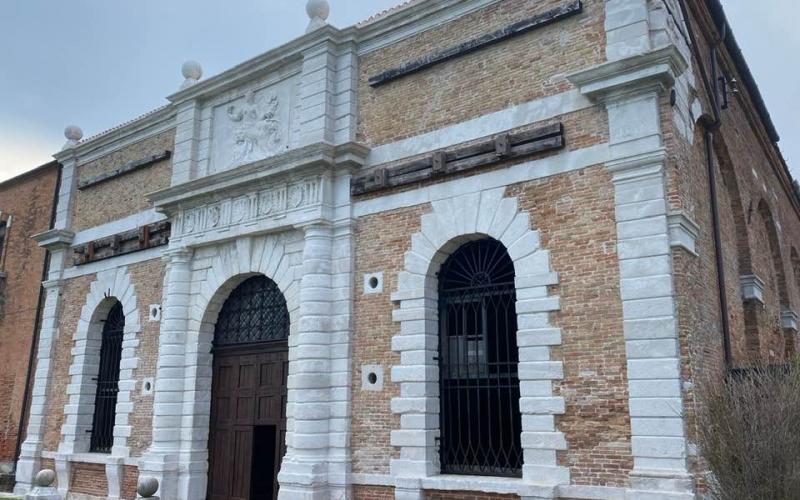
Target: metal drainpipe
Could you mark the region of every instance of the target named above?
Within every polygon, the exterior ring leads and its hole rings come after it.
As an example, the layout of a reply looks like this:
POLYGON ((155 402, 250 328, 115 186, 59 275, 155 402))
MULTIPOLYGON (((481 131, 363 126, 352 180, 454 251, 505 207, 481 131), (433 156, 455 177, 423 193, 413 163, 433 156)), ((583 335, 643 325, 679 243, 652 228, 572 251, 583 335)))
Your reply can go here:
POLYGON ((718 66, 717 59, 717 50, 727 37, 727 25, 722 26, 721 35, 710 47, 711 71, 711 82, 706 73, 691 25, 688 11, 685 0, 678 0, 691 42, 691 50, 698 64, 706 92, 712 100, 713 118, 704 123, 706 152, 707 173, 709 180, 709 194, 711 209, 718 293, 719 293, 724 361, 726 369, 730 369, 733 363, 732 354, 728 302, 725 281, 724 258, 721 237, 717 191, 716 171, 714 161, 714 140, 721 123, 721 112, 719 100, 717 81, 718 66))
MULTIPOLYGON (((45 297, 44 292, 44 288, 40 282, 39 295, 36 310, 36 314, 33 333, 30 350, 22 404, 16 442, 15 455, 17 462, 20 458, 21 446, 26 434, 25 423, 27 419, 29 411, 29 402, 31 394, 33 370, 36 359, 36 351, 38 346, 42 317, 42 313, 45 297)), ((54 196, 51 211, 49 229, 53 229, 55 222, 59 195, 62 178, 62 166, 59 164, 54 196)), ((46 250, 42 273, 41 282, 45 281, 48 277, 51 257, 50 252, 46 250)))

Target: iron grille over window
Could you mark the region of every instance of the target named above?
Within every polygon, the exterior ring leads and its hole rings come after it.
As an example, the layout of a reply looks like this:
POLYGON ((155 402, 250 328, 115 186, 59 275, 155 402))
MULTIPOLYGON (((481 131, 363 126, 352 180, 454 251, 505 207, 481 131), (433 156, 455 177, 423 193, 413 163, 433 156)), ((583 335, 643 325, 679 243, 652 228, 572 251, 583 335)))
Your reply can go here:
POLYGON ((521 421, 519 406, 518 351, 516 339, 517 327, 515 305, 514 266, 506 250, 497 240, 485 239, 465 244, 449 257, 442 267, 439 275, 440 381, 441 410, 440 415, 440 456, 442 473, 520 477, 522 468, 521 421))
POLYGON ((215 330, 214 346, 234 345, 287 339, 289 334, 289 315, 284 296, 273 281, 263 276, 256 276, 246 280, 233 291, 225 302, 219 314, 215 330))
POLYGON ((100 356, 100 365, 98 374, 94 416, 90 444, 90 452, 110 453, 113 443, 113 431, 115 420, 121 357, 125 320, 121 303, 116 302, 108 314, 103 326, 100 356))

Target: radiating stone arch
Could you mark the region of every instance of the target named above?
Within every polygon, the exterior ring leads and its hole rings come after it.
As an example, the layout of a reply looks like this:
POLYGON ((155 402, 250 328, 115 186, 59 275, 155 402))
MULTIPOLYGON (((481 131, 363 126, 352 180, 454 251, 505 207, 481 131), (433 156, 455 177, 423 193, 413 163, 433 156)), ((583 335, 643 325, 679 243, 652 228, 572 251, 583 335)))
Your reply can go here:
MULTIPOLYGON (((717 135, 714 145, 714 149, 722 179, 722 184, 728 197, 729 207, 734 221, 736 242, 735 241, 737 269, 738 275, 732 278, 752 277, 755 279, 752 266, 752 256, 750 244, 748 221, 742 199, 739 180, 723 136, 717 135)), ((761 347, 761 342, 758 324, 758 316, 761 305, 754 299, 745 297, 740 293, 737 299, 742 301, 743 312, 745 344, 748 355, 752 358, 757 357, 761 347)), ((728 297, 729 301, 736 300, 736 297, 728 297)))
POLYGON ((132 372, 139 366, 136 352, 139 342, 137 336, 141 331, 140 316, 134 286, 125 266, 98 273, 95 281, 91 283, 73 338, 75 342, 70 370, 71 378, 68 386, 69 402, 64 408, 65 420, 61 430, 62 438, 59 448, 60 453, 75 453, 88 452, 93 417, 97 375, 99 368, 101 335, 103 328, 102 322, 117 300, 121 303, 125 319, 119 380, 119 389, 116 410, 112 456, 129 457, 128 439, 132 429, 128 418, 133 409, 130 394, 137 386, 132 372))
POLYGON ((560 309, 559 298, 549 295, 548 286, 558 284, 558 275, 551 271, 549 251, 541 248, 538 231, 532 230, 529 214, 519 210, 518 199, 504 197, 505 188, 498 188, 432 202, 432 212, 421 216, 421 229, 411 237, 411 249, 405 254, 404 270, 399 273, 397 289, 391 297, 400 307, 393 311, 393 319, 400 324, 400 332, 392 338, 392 349, 401 353, 401 363, 392 368, 392 381, 400 384, 400 395, 392 399, 392 411, 401 416, 399 429, 392 431, 391 444, 401 448, 400 457, 391 461, 392 475, 398 478, 397 488, 403 488, 404 478, 419 478, 437 474, 439 470, 435 443, 439 425, 438 364, 435 360, 438 350, 437 272, 448 256, 466 241, 490 236, 502 243, 514 263, 517 303, 520 391, 520 408, 523 420, 522 444, 525 455, 523 480, 554 484, 569 483, 569 469, 557 465, 556 452, 568 448, 564 435, 555 427, 555 415, 565 413, 565 399, 553 395, 552 382, 563 378, 563 362, 551 360, 549 346, 561 345, 561 331, 550 324, 550 313, 560 309))
POLYGON ((773 279, 777 288, 779 304, 778 309, 779 318, 776 320, 781 323, 781 327, 784 338, 784 353, 787 355, 794 355, 794 334, 795 332, 783 327, 782 320, 782 313, 791 310, 789 298, 787 282, 782 253, 780 237, 777 225, 770 207, 766 200, 762 198, 758 201, 757 210, 761 220, 765 224, 770 254, 770 260, 773 279))
MULTIPOLYGON (((287 251, 286 245, 292 242, 286 236, 268 235, 255 237, 244 237, 219 247, 219 254, 214 257, 202 280, 197 278, 193 281, 198 288, 190 308, 188 331, 186 339, 186 391, 193 391, 190 396, 196 405, 191 421, 186 426, 191 427, 191 448, 199 455, 195 458, 207 460, 208 433, 209 429, 213 357, 211 351, 216 320, 225 301, 232 291, 247 278, 257 275, 263 275, 275 282, 285 298, 290 318, 289 357, 291 371, 291 361, 297 356, 293 348, 295 340, 293 335, 297 330, 299 314, 299 278, 300 254, 287 251)), ((287 405, 287 446, 290 441, 294 428, 292 392, 290 390, 287 405)), ((191 486, 194 491, 205 492, 205 483, 191 486)), ((207 481, 207 475, 203 474, 202 481, 207 481)), ((201 480, 199 475, 193 481, 201 480)))
POLYGON ((759 201, 757 210, 766 227, 768 242, 771 254, 770 256, 779 296, 780 305, 782 309, 789 307, 789 300, 788 291, 784 268, 780 239, 777 226, 768 203, 763 198, 759 201))

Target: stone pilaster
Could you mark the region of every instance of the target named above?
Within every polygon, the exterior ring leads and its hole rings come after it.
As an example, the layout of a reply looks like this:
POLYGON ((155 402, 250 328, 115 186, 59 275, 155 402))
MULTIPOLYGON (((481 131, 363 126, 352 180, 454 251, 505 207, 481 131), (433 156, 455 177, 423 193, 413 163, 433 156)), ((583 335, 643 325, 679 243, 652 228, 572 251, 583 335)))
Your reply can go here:
POLYGON ((52 229, 34 237, 40 245, 50 251, 50 265, 47 280, 43 284, 45 292, 45 302, 39 335, 36 368, 30 406, 26 438, 22 445, 17 465, 15 493, 25 493, 32 487, 35 476, 39 471, 45 427, 45 418, 49 409, 47 398, 50 385, 51 364, 56 340, 59 334, 59 316, 62 303, 61 295, 62 281, 62 274, 69 256, 69 247, 75 235, 67 230, 70 224, 76 181, 75 171, 77 160, 71 150, 68 149, 56 156, 62 163, 60 186, 58 194, 54 224, 52 229))
POLYGON ((330 399, 331 385, 331 345, 335 335, 335 319, 333 314, 333 284, 332 273, 333 229, 328 223, 316 223, 304 227, 304 242, 298 330, 290 338, 287 415, 290 425, 287 435, 287 449, 278 478, 281 486, 280 499, 305 500, 328 499, 328 461, 332 416, 330 399))
MULTIPOLYGON (((687 443, 684 417, 680 356, 671 250, 665 171, 666 153, 664 149, 660 124, 659 95, 673 86, 676 78, 686 69, 686 62, 675 47, 669 46, 651 51, 632 50, 633 56, 616 60, 569 76, 570 80, 588 97, 605 106, 608 112, 610 136, 610 159, 605 166, 613 173, 618 241, 617 247, 620 269, 620 286, 623 309, 623 332, 626 348, 632 452, 634 463, 628 497, 637 499, 658 498, 693 498, 693 486, 687 463, 687 443)), ((625 3, 633 6, 644 2, 610 2, 607 6, 625 3)), ((613 38, 609 32, 609 45, 613 38)))

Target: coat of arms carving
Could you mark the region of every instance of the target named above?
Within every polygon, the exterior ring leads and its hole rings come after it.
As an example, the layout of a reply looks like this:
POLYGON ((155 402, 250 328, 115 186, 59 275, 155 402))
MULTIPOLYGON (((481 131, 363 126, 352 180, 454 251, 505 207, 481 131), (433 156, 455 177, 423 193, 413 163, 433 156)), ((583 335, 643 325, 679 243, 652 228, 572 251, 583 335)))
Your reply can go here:
POLYGON ((232 163, 236 165, 258 160, 276 154, 282 145, 283 141, 278 113, 280 102, 277 95, 260 95, 252 91, 246 96, 243 105, 230 105, 227 110, 227 116, 234 124, 233 136, 234 144, 232 163))

